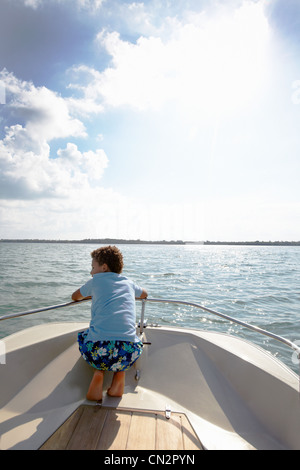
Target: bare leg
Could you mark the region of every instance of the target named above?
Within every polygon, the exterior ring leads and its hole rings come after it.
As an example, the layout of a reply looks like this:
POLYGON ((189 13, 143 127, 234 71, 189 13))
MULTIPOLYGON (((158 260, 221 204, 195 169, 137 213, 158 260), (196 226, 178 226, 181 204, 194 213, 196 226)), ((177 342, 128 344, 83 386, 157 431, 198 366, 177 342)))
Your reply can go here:
POLYGON ((102 389, 103 385, 104 371, 96 370, 98 371, 95 371, 88 390, 86 397, 89 400, 94 401, 98 401, 102 400, 102 389))
POLYGON ((125 381, 125 372, 123 371, 118 371, 120 372, 115 372, 113 378, 111 386, 107 391, 108 396, 118 397, 122 397, 123 393, 124 393, 125 381))

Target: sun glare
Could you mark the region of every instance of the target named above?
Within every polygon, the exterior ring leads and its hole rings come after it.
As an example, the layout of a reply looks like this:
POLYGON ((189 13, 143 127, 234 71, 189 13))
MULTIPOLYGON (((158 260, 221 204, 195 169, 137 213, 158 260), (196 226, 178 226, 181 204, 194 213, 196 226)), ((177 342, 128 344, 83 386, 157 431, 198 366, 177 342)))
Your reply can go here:
POLYGON ((260 4, 244 4, 230 16, 225 14, 209 18, 205 14, 191 16, 187 22, 178 21, 171 34, 165 35, 163 40, 159 37, 141 37, 134 43, 123 40, 119 34, 102 32, 96 38, 111 57, 111 66, 99 74, 98 91, 103 97, 107 105, 115 107, 129 105, 140 110, 160 107, 170 101, 182 106, 189 113, 221 114, 230 112, 250 101, 261 82, 267 62, 266 55, 268 40, 268 23, 260 4))
POLYGON ((182 101, 186 103, 191 103, 194 110, 202 109, 209 113, 216 114, 229 113, 246 104, 252 99, 261 82, 267 62, 266 55, 268 40, 268 24, 259 5, 249 5, 241 8, 231 17, 221 17, 217 19, 207 21, 202 28, 191 25, 185 26, 191 31, 182 30, 185 38, 181 45, 181 55, 179 60, 180 68, 177 73, 181 78, 182 101))

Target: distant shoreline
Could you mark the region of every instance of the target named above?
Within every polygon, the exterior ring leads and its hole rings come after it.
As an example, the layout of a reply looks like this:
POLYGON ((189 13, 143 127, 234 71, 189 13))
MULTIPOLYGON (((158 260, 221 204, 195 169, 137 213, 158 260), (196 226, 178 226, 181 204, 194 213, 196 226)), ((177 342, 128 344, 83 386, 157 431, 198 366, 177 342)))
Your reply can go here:
POLYGON ((107 238, 103 239, 93 239, 71 240, 58 240, 36 239, 0 239, 0 243, 36 243, 71 244, 122 244, 167 245, 222 245, 245 246, 300 246, 300 241, 262 241, 241 241, 237 242, 217 241, 201 241, 197 242, 193 241, 171 240, 172 241, 161 240, 155 241, 139 240, 141 239, 134 240, 120 239, 107 238))

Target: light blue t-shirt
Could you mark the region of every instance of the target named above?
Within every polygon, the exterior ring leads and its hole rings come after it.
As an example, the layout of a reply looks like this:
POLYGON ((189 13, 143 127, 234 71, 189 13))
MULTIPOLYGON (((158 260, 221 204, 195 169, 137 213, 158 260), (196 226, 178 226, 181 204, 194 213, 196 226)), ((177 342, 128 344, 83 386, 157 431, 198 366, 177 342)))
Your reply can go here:
POLYGON ((136 329, 135 297, 140 297, 142 293, 142 288, 136 285, 135 283, 124 276, 113 272, 108 272, 104 273, 98 273, 79 289, 83 297, 92 296, 91 319, 89 329, 87 330, 88 334, 84 341, 95 341, 115 340, 137 342, 136 329))

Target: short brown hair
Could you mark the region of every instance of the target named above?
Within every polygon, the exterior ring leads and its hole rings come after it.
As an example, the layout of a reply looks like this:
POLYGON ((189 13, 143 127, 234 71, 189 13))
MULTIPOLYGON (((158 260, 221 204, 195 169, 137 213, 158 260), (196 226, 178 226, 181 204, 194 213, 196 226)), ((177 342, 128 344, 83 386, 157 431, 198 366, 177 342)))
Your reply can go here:
POLYGON ((105 263, 109 267, 110 271, 120 274, 123 268, 123 257, 121 251, 115 246, 105 246, 107 247, 102 247, 95 250, 91 252, 91 257, 97 261, 101 265, 105 263))

